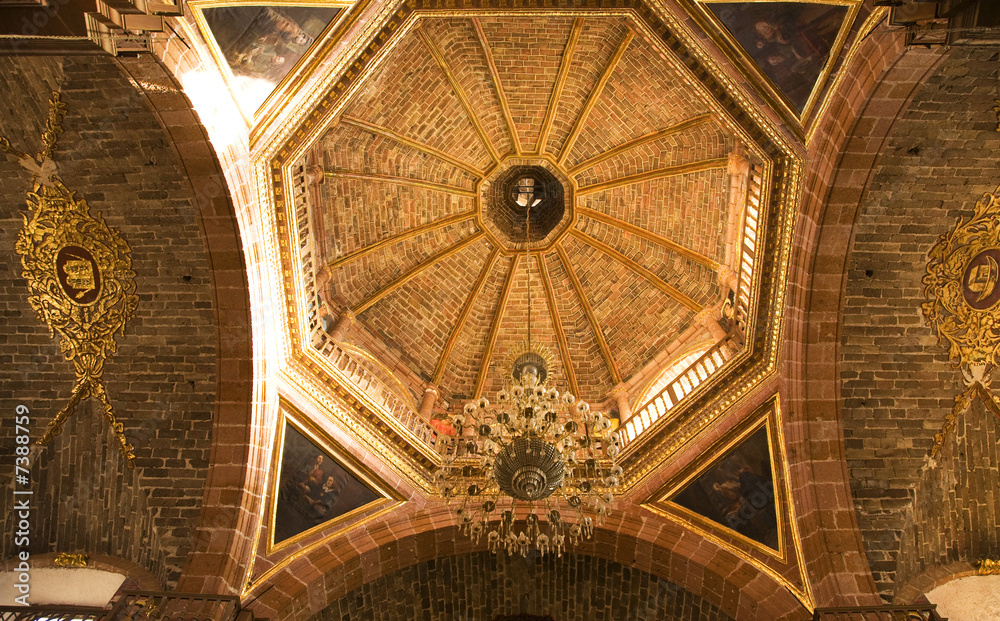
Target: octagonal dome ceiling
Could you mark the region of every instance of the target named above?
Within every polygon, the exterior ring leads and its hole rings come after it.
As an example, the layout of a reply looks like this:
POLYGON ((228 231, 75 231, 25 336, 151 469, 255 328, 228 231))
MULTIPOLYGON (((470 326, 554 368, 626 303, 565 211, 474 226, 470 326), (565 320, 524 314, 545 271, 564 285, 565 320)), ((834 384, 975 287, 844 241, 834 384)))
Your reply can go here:
MULTIPOLYGON (((625 17, 426 16, 397 41, 380 66, 369 74, 313 148, 313 164, 322 170, 323 182, 310 214, 319 294, 335 316, 352 312, 356 321, 343 338, 386 363, 415 397, 434 385, 445 408, 499 389, 509 371, 503 362, 529 337, 555 354, 550 380, 593 402, 603 403, 617 386, 643 375, 644 369, 678 342, 708 338, 708 332, 695 317, 705 309, 719 309, 729 291, 720 286, 720 265, 724 265, 731 198, 727 162, 740 143, 684 74, 625 17), (526 245, 521 212, 503 205, 512 178, 523 179, 531 170, 545 172, 565 198, 565 213, 526 245)), ((532 215, 532 227, 543 226, 540 213, 532 215)))

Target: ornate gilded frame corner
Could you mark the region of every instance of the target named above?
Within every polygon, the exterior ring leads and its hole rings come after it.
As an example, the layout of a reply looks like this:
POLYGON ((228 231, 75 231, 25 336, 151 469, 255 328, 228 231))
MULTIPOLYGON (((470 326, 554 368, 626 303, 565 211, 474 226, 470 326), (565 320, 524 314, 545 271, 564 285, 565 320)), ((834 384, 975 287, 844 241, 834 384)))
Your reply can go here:
POLYGON ((278 110, 277 102, 295 95, 302 83, 316 68, 319 62, 332 46, 336 44, 346 31, 346 26, 353 22, 357 15, 372 0, 188 0, 188 4, 200 35, 209 49, 216 66, 247 124, 252 130, 265 119, 272 120, 278 110), (307 7, 339 7, 343 9, 317 38, 315 42, 274 88, 256 110, 247 109, 237 95, 234 74, 212 34, 204 15, 204 9, 235 6, 284 6, 307 7))
MULTIPOLYGON (((743 78, 747 80, 768 104, 781 115, 798 138, 808 145, 817 127, 816 121, 820 118, 835 84, 839 82, 843 72, 839 72, 832 85, 830 79, 833 71, 843 55, 841 65, 845 65, 855 54, 863 38, 860 34, 875 26, 881 18, 873 22, 872 17, 876 14, 883 15, 886 11, 876 9, 844 55, 846 44, 863 4, 863 0, 794 0, 803 3, 849 7, 831 49, 830 56, 819 75, 801 113, 797 111, 789 100, 772 80, 766 76, 757 64, 736 40, 735 36, 715 17, 706 5, 740 1, 736 0, 680 0, 695 21, 714 41, 743 78)), ((790 0, 744 0, 744 3, 770 3, 790 0)))
POLYGON ((805 565, 791 491, 779 395, 775 394, 753 412, 716 440, 700 455, 689 463, 639 505, 646 510, 685 528, 731 552, 760 570, 785 587, 812 613, 815 606, 805 565), (718 524, 713 521, 669 500, 700 475, 718 463, 726 453, 763 428, 767 429, 769 454, 771 462, 778 523, 779 550, 775 550, 759 542, 718 524), (795 566, 802 584, 796 584, 787 578, 770 563, 764 561, 767 557, 782 565, 795 566))
POLYGON ((297 559, 307 555, 317 548, 356 528, 363 527, 391 512, 406 502, 404 497, 311 420, 312 419, 284 398, 279 396, 278 415, 275 423, 273 445, 266 486, 267 494, 266 507, 258 522, 257 533, 258 548, 260 535, 266 523, 267 533, 263 556, 270 557, 295 548, 291 553, 277 561, 258 577, 252 577, 252 567, 242 596, 255 589, 276 573, 297 559), (280 481, 279 477, 283 454, 286 425, 290 425, 305 436, 319 448, 335 458, 338 464, 382 497, 342 515, 322 523, 281 542, 274 543, 276 510, 280 481), (323 536, 304 545, 298 546, 322 532, 323 536))
POLYGON ((63 552, 56 555, 54 559, 53 564, 58 567, 85 568, 89 566, 90 556, 85 553, 67 553, 63 552))

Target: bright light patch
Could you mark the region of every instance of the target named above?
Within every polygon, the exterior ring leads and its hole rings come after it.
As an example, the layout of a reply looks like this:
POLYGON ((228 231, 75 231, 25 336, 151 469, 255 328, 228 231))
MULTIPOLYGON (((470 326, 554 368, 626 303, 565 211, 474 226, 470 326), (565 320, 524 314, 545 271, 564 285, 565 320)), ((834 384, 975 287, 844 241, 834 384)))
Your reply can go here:
POLYGON ((248 127, 228 87, 222 77, 214 73, 199 71, 192 71, 179 76, 185 93, 190 99, 193 107, 197 112, 201 121, 206 128, 217 152, 221 152, 228 146, 236 144, 247 144, 249 140, 248 127))

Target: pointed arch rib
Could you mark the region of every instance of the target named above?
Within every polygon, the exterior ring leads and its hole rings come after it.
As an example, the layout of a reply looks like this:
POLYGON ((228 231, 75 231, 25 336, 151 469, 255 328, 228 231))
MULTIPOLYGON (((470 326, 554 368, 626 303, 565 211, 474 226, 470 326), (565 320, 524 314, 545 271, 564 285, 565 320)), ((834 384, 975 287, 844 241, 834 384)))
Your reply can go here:
POLYGON ((554 293, 542 253, 536 253, 535 258, 539 265, 543 288, 545 292, 551 319, 556 335, 565 374, 571 390, 574 395, 579 395, 580 391, 570 357, 568 344, 556 303, 554 293))
POLYGON ((576 207, 578 214, 585 216, 623 230, 664 247, 676 253, 713 270, 718 271, 720 264, 714 260, 682 245, 637 226, 601 212, 586 207, 576 207))
POLYGON ((375 181, 434 190, 450 194, 472 198, 478 195, 473 191, 448 185, 411 178, 371 173, 360 173, 343 170, 325 171, 325 177, 351 179, 367 181, 375 181))
POLYGON ((365 300, 351 309, 356 316, 368 309, 393 291, 435 264, 455 254, 475 242, 485 237, 485 233, 480 231, 470 237, 439 252, 423 261, 406 273, 387 285, 379 289, 365 300))
POLYGON ((678 123, 669 127, 658 130, 624 143, 610 150, 595 156, 590 159, 580 163, 567 171, 570 176, 576 176, 578 173, 593 167, 598 164, 644 144, 658 140, 683 131, 712 121, 712 114, 703 114, 678 123))
POLYGON ((491 361, 499 330, 512 286, 514 278, 520 263, 521 253, 513 255, 510 270, 504 284, 502 292, 495 311, 485 349, 481 366, 478 373, 474 391, 473 398, 477 398, 481 396, 486 377, 491 361))
POLYGON ((468 296, 457 321, 453 328, 443 351, 440 357, 431 383, 435 386, 439 384, 442 378, 453 348, 458 336, 463 329, 473 306, 481 293, 488 275, 492 271, 499 253, 499 248, 494 247, 491 253, 486 260, 475 283, 468 296))
POLYGON ((725 169, 728 165, 728 157, 697 161, 681 165, 649 171, 579 188, 576 192, 577 196, 586 195, 619 187, 656 179, 663 178, 716 169, 725 169))
POLYGON ((430 146, 406 137, 389 129, 352 116, 344 115, 339 120, 343 123, 366 130, 372 133, 392 140, 400 144, 414 149, 442 160, 479 178, 484 178, 484 172, 471 165, 430 146))
POLYGON ((556 81, 552 91, 535 150, 539 155, 544 152, 548 137, 561 94, 568 76, 569 69, 575 49, 582 31, 584 18, 576 18, 574 22, 562 58, 556 81))
POLYGON ((575 291, 580 301, 591 328, 597 340, 614 385, 620 384, 622 380, 616 364, 613 358, 603 332, 586 296, 581 283, 578 278, 566 252, 561 243, 555 245, 559 257, 573 285, 575 291))
POLYGON ((479 19, 474 17, 472 21, 479 43, 482 48, 493 83, 511 139, 516 155, 522 155, 522 148, 507 100, 489 43, 479 19))
POLYGON ((701 312, 703 306, 661 279, 654 273, 608 245, 593 238, 577 230, 573 229, 568 233, 578 240, 597 249, 616 261, 624 265, 632 271, 644 278, 656 287, 695 313, 701 312))
POLYGON ((587 118, 597 102, 607 83, 634 37, 634 33, 630 29, 623 37, 613 56, 609 61, 596 85, 591 91, 585 104, 568 136, 557 161, 560 166, 564 163, 577 139, 587 118))
POLYGON ((431 54, 445 75, 490 156, 495 163, 499 163, 500 158, 473 108, 466 94, 458 82, 446 60, 438 47, 431 41, 426 33, 422 28, 418 28, 417 33, 426 48, 431 54))
POLYGON ((407 240, 417 236, 452 224, 461 222, 475 217, 475 211, 461 213, 442 219, 438 220, 407 230, 351 252, 328 263, 325 267, 331 271, 381 249, 407 240))

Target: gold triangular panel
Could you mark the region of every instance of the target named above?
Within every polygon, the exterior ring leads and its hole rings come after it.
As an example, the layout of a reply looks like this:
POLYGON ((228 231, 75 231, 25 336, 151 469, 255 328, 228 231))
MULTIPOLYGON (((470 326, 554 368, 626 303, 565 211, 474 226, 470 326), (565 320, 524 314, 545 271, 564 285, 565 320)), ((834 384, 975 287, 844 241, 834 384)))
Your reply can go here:
POLYGON ((286 422, 283 432, 280 465, 277 474, 277 500, 275 504, 272 540, 274 544, 279 544, 336 519, 379 499, 380 495, 369 487, 333 455, 315 442, 292 424, 286 422))
POLYGON ((704 2, 704 6, 717 23, 721 25, 728 42, 739 50, 744 61, 752 64, 784 99, 791 109, 800 116, 804 116, 811 106, 817 91, 821 90, 842 47, 846 28, 856 11, 844 0, 832 0, 828 2, 704 2))
POLYGON ((209 43, 223 73, 227 78, 236 100, 250 117, 292 71, 343 9, 343 6, 317 6, 277 3, 265 3, 257 5, 214 3, 210 4, 192 3, 206 39, 209 43))
POLYGON ((284 398, 280 398, 265 504, 255 536, 255 558, 249 567, 242 592, 244 596, 261 586, 296 559, 314 553, 321 554, 324 545, 391 512, 405 502, 400 494, 284 398))
POLYGON ((743 421, 727 432, 677 474, 672 477, 641 505, 647 509, 686 528, 728 550, 760 569, 785 586, 809 609, 814 607, 804 567, 791 498, 781 425, 778 397, 774 396, 743 421))
POLYGON ((371 470, 366 467, 332 438, 289 404, 282 399, 269 480, 266 522, 262 524, 266 545, 260 552, 268 557, 286 548, 310 547, 341 535, 348 529, 357 527, 395 507, 403 498, 371 470))
POLYGON ((776 509, 773 471, 770 454, 770 444, 766 426, 762 426, 738 444, 732 447, 668 500, 702 517, 771 549, 777 554, 781 554, 776 509))

